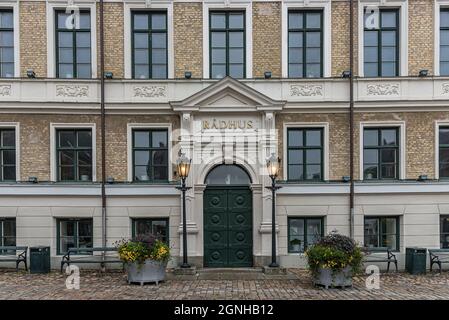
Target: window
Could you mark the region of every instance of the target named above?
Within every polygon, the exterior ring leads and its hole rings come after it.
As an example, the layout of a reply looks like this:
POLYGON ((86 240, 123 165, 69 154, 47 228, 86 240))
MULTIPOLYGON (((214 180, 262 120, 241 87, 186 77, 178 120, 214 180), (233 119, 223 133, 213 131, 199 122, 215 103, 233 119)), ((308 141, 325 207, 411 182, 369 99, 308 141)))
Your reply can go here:
POLYGON ((380 247, 387 247, 393 250, 399 250, 399 217, 390 217, 365 217, 364 222, 364 243, 365 247, 369 247, 373 248, 380 247))
POLYGON ((16 246, 16 219, 14 218, 0 218, 0 246, 16 246))
POLYGON ((323 218, 298 218, 288 218, 288 253, 296 253, 303 252, 307 250, 308 246, 312 245, 318 241, 324 234, 323 218))
POLYGON ((168 131, 160 129, 149 130, 147 129, 133 129, 133 139, 132 144, 133 148, 132 152, 133 156, 133 173, 134 181, 139 181, 143 182, 147 181, 158 182, 164 182, 168 180, 168 131))
POLYGON ((309 180, 323 180, 323 129, 319 128, 313 128, 307 129, 303 128, 287 129, 287 143, 288 147, 287 162, 288 162, 287 171, 288 180, 294 181, 309 180))
POLYGON ((399 9, 381 9, 379 19, 379 29, 364 29, 364 75, 368 77, 398 76, 399 72, 399 9))
POLYGON ((67 28, 66 21, 71 21, 70 15, 62 11, 56 11, 56 63, 57 67, 56 76, 59 78, 91 78, 91 27, 90 22, 91 20, 89 11, 80 11, 79 26, 78 30, 77 20, 73 22, 73 26, 69 25, 71 28, 67 28))
POLYGON ((134 11, 132 14, 132 44, 133 78, 140 79, 163 79, 167 78, 167 12, 150 12, 134 11))
POLYGON ((13 15, 13 11, 0 9, 0 78, 14 77, 14 36, 13 15))
POLYGON ((447 215, 443 215, 441 216, 440 217, 440 248, 445 249, 449 248, 449 216, 447 215))
POLYGON ((92 129, 58 129, 56 132, 57 137, 56 146, 56 150, 58 181, 92 181, 92 129))
POLYGON ((449 8, 445 8, 440 10, 440 75, 445 76, 449 76, 449 8))
POLYGON ((0 181, 16 181, 16 144, 15 129, 0 129, 0 163, 1 167, 0 174, 0 181))
POLYGON ((245 78, 245 12, 229 11, 227 12, 210 12, 210 78, 222 78, 226 76, 230 76, 234 78, 245 78))
POLYGON ((323 71, 323 50, 322 46, 323 40, 323 12, 307 10, 299 11, 289 11, 288 18, 288 76, 291 78, 322 77, 323 71))
POLYGON ((363 171, 364 179, 370 180, 373 179, 398 179, 399 163, 399 132, 398 128, 365 128, 363 134, 363 171))
POLYGON ((133 238, 135 237, 152 235, 164 242, 169 243, 169 220, 166 218, 141 218, 137 219, 132 219, 132 232, 133 238))
POLYGON ((57 229, 57 250, 58 254, 65 254, 69 248, 93 248, 93 219, 59 219, 57 222, 58 231, 57 229))
POLYGON ((440 127, 439 130, 439 177, 442 178, 449 178, 449 127, 440 127))

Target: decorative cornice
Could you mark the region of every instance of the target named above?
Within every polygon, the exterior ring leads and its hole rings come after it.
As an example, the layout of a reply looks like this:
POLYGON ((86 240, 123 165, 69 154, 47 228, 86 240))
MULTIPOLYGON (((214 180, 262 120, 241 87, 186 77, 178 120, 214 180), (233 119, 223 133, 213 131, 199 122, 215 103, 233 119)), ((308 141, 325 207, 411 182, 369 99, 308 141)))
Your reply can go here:
POLYGON ((85 85, 56 85, 56 96, 69 97, 88 97, 89 91, 89 86, 85 85))
POLYGON ((306 84, 302 85, 291 85, 290 88, 290 95, 293 96, 307 96, 305 97, 312 96, 323 96, 323 86, 321 85, 315 85, 306 84))
POLYGON ((162 97, 166 97, 167 93, 167 89, 166 86, 152 85, 148 85, 144 86, 136 86, 133 88, 134 96, 135 97, 151 98, 162 97))
POLYGON ((400 94, 399 90, 400 86, 399 83, 387 83, 385 84, 368 84, 366 88, 367 88, 367 95, 375 95, 379 96, 392 95, 398 95, 400 94))
POLYGON ((11 96, 11 85, 0 85, 0 96, 11 96))

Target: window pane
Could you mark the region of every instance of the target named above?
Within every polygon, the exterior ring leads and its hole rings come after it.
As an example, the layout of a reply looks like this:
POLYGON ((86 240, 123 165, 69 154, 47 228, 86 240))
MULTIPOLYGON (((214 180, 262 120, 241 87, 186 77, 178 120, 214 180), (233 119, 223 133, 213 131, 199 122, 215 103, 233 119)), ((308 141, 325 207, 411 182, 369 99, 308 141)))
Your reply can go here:
POLYGON ((80 47, 86 48, 90 48, 90 32, 79 32, 77 33, 76 34, 76 44, 78 48, 82 48, 80 47))
POLYGON ((309 63, 320 63, 321 59, 321 53, 320 49, 312 48, 314 49, 306 49, 306 62, 309 63))
POLYGON ((167 146, 167 132, 165 131, 153 131, 152 134, 152 146, 155 147, 166 148, 167 146))
POLYGON ((152 78, 155 79, 163 79, 167 78, 167 71, 166 73, 167 68, 166 64, 161 64, 159 65, 153 65, 152 70, 152 78))
POLYGON ((396 61, 396 48, 394 47, 383 47, 381 50, 382 57, 382 61, 396 61))
POLYGON ((320 36, 320 32, 307 32, 306 35, 306 46, 309 47, 321 47, 321 42, 320 44, 321 39, 320 36))
POLYGON ((226 18, 225 14, 221 13, 218 14, 217 13, 211 14, 210 20, 211 18, 211 28, 220 28, 224 29, 226 26, 226 18))
MULTIPOLYGON (((364 61, 367 63, 377 63, 378 61, 378 48, 376 47, 365 47, 364 54, 364 61)), ((376 65, 377 67, 377 64, 376 65)))
POLYGON ((383 149, 385 150, 381 150, 381 161, 385 163, 385 162, 388 163, 396 162, 397 161, 396 156, 396 149, 383 149))
POLYGON ((165 64, 166 62, 166 57, 167 53, 165 49, 153 49, 152 52, 152 63, 155 64, 165 64))
POLYGON ((80 78, 90 78, 91 76, 91 65, 89 64, 77 64, 77 77, 80 78))
MULTIPOLYGON (((303 49, 301 48, 289 48, 289 63, 296 63, 298 64, 303 62, 303 49)), ((301 71, 301 75, 302 77, 302 73, 301 71)))
POLYGON ((168 178, 168 168, 166 167, 154 167, 154 180, 167 180, 168 178))
POLYGON ((294 147, 298 147, 303 145, 303 131, 299 130, 288 130, 288 145, 294 147))
POLYGON ((74 167, 72 166, 65 166, 60 168, 60 180, 63 181, 70 181, 75 180, 74 167))
POLYGON ((148 30, 148 15, 146 14, 134 14, 134 29, 137 30, 148 30))
POLYGON ((0 13, 0 28, 13 28, 13 12, 11 11, 5 11, 0 13))
POLYGON ((14 75, 14 63, 2 63, 1 62, 0 67, 1 72, 0 77, 13 77, 14 75))
POLYGON ((449 10, 443 10, 445 11, 440 11, 440 27, 445 28, 449 28, 449 10))
POLYGON ((289 35, 289 47, 303 47, 303 33, 301 32, 290 32, 289 35))
POLYGON ((378 237, 379 235, 379 223, 378 219, 369 218, 365 218, 364 223, 364 245, 367 247, 379 247, 378 237))
POLYGON ((232 47, 244 47, 244 33, 242 32, 230 32, 229 35, 229 46, 232 47))
POLYGON ((92 227, 92 221, 90 220, 80 220, 78 224, 78 235, 81 237, 91 237, 93 236, 92 227))
POLYGON ((60 48, 62 49, 59 49, 59 62, 62 63, 72 63, 73 61, 73 50, 72 48, 64 49, 60 48))
POLYGON ((0 32, 0 46, 6 47, 4 46, 13 47, 14 45, 14 38, 13 31, 4 31, 0 32))
MULTIPOLYGON (((148 43, 149 45, 148 39, 148 35, 145 33, 135 33, 134 36, 134 48, 148 48, 148 43)), ((160 36, 159 34, 158 36, 160 36)))
POLYGON ((15 165, 16 163, 15 150, 3 150, 2 154, 3 160, 2 158, 3 162, 2 165, 15 165))
POLYGON ((312 245, 318 241, 321 237, 321 232, 322 228, 320 219, 308 219, 307 222, 307 245, 308 247, 312 245))
POLYGON ((363 162, 367 164, 373 164, 378 163, 378 150, 376 149, 365 149, 364 151, 364 155, 363 162))
POLYGON ((16 180, 16 166, 4 166, 3 169, 3 179, 6 180, 16 180))
POLYGON ((382 72, 381 76, 389 77, 397 75, 396 74, 396 64, 394 63, 390 63, 386 62, 388 63, 382 63, 382 72))
POLYGON ((71 19, 67 23, 69 27, 70 25, 73 29, 73 22, 74 24, 73 17, 70 17, 70 15, 65 13, 58 13, 57 16, 57 24, 59 29, 67 29, 67 27, 66 23, 67 19, 71 19))
POLYGON ((137 64, 147 64, 149 61, 149 50, 147 49, 136 49, 134 52, 134 62, 137 64))
POLYGON ((440 33, 440 44, 443 45, 449 45, 449 30, 441 30, 440 33))
POLYGON ((92 155, 91 151, 82 151, 78 152, 78 165, 79 165, 83 166, 92 165, 92 155))
POLYGON ((291 12, 293 13, 289 13, 289 29, 302 29, 303 27, 303 14, 301 13, 291 12))
POLYGON ((383 46, 396 46, 396 37, 397 33, 394 31, 382 31, 381 37, 383 46))
POLYGON ((289 64, 289 77, 292 78, 302 78, 303 76, 303 69, 302 64, 289 64))
POLYGON ((382 24, 381 22, 381 27, 396 27, 396 13, 395 11, 391 12, 392 11, 388 11, 386 12, 381 12, 381 18, 382 24))
POLYGON ((449 216, 441 216, 440 219, 440 248, 449 248, 449 216))
POLYGON ((381 178, 396 178, 396 165, 394 164, 382 164, 381 167, 381 178))
POLYGON ((76 139, 75 132, 73 131, 60 131, 59 134, 59 146, 62 147, 75 147, 76 145, 76 139))
POLYGON ((135 172, 135 180, 138 181, 149 181, 148 167, 146 166, 135 166, 134 170, 135 172))
POLYGON ((80 22, 80 28, 83 29, 90 29, 90 14, 86 12, 87 13, 81 13, 80 15, 80 19, 79 24, 80 22))
POLYGON ((222 65, 214 64, 212 66, 212 78, 223 78, 226 74, 226 65, 222 65))
POLYGON ((226 50, 224 49, 212 49, 212 63, 216 63, 225 64, 226 62, 226 50))
POLYGON ((396 145, 397 142, 396 139, 397 130, 395 129, 383 129, 381 133, 382 145, 396 145))
POLYGON ((152 223, 152 234, 155 236, 159 239, 165 242, 168 242, 167 236, 168 232, 167 220, 153 220, 152 223))
POLYGON ((377 47, 378 43, 378 32, 376 31, 366 31, 368 30, 364 31, 364 45, 368 47, 370 46, 374 46, 377 47))
POLYGON ((15 131, 13 130, 5 130, 1 132, 2 140, 1 145, 4 147, 15 147, 15 131))
POLYGON ((240 13, 230 13, 229 16, 229 28, 234 28, 243 29, 244 27, 244 14, 240 13))
POLYGON ((90 131, 78 131, 78 146, 81 147, 91 147, 92 145, 92 132, 90 131))
POLYGON ((69 48, 73 47, 73 33, 71 32, 59 32, 58 35, 58 46, 60 47, 64 47, 69 48))
POLYGON ((230 49, 229 52, 229 63, 234 64, 243 64, 244 60, 244 50, 242 49, 230 49))
POLYGON ((364 142, 363 140, 364 146, 378 146, 378 130, 369 130, 365 129, 364 132, 364 142))
POLYGON ((439 173, 440 177, 449 177, 449 163, 440 163, 439 168, 439 173))
POLYGON ((60 151, 59 154, 60 154, 60 158, 59 160, 60 165, 74 165, 75 161, 74 151, 60 151))
POLYGON ((288 150, 288 163, 291 164, 302 164, 303 162, 303 150, 288 150))
POLYGON ((289 165, 288 168, 288 179, 291 180, 302 180, 304 179, 303 172, 303 166, 301 165, 289 165))
POLYGON ((152 29, 157 30, 165 30, 166 28, 166 15, 164 14, 152 14, 151 21, 152 29))
POLYGON ((150 155, 149 151, 135 151, 134 154, 134 161, 135 165, 145 165, 143 166, 149 165, 149 155, 150 155))
POLYGON ((306 27, 309 28, 320 28, 321 26, 321 14, 319 13, 307 13, 306 16, 306 27))
POLYGON ((168 154, 166 150, 158 150, 152 152, 152 164, 155 165, 167 165, 168 163, 168 154))
POLYGON ((71 64, 59 64, 59 77, 62 78, 73 78, 73 65, 71 64))
POLYGON ((211 35, 211 43, 212 47, 217 48, 226 48, 226 33, 224 32, 213 32, 211 35))
POLYGON ((159 48, 166 49, 167 45, 166 44, 166 34, 164 33, 154 33, 152 36, 152 48, 159 48))
POLYGON ((321 166, 319 165, 307 165, 306 168, 306 179, 311 180, 317 180, 321 179, 321 166))
POLYGON ((364 70, 365 76, 370 77, 376 77, 378 74, 378 66, 377 62, 375 63, 365 63, 364 66, 364 70))
POLYGON ((397 250, 397 243, 396 232, 397 234, 396 225, 396 218, 383 218, 382 221, 382 244, 380 244, 384 247, 387 247, 393 250, 397 250))
POLYGON ((368 179, 366 180, 373 179, 377 179, 378 177, 378 169, 377 165, 364 165, 364 179, 368 179))
POLYGON ((88 64, 89 64, 91 59, 90 50, 89 48, 78 48, 77 51, 77 63, 88 64))
POLYGON ((229 67, 229 76, 236 78, 243 78, 244 74, 244 65, 242 64, 230 64, 229 67))
POLYGON ((319 130, 307 130, 306 133, 306 145, 309 146, 321 146, 321 131, 319 130))
POLYGON ((320 68, 321 68, 320 64, 312 64, 310 63, 306 65, 306 77, 312 78, 316 78, 321 76, 320 68))
POLYGON ((78 172, 78 180, 81 181, 91 181, 92 179, 92 166, 80 166, 78 172))
POLYGON ((449 163, 449 148, 440 148, 439 160, 440 162, 449 163))
POLYGON ((73 221, 61 221, 60 224, 60 236, 66 237, 69 236, 74 236, 75 234, 75 222, 73 221))
POLYGON ((306 163, 309 164, 317 164, 321 163, 321 150, 306 150, 306 163))
POLYGON ((148 131, 134 131, 134 147, 149 147, 150 145, 150 141, 149 143, 150 136, 148 131))
POLYGON ((304 220, 302 219, 289 219, 289 251, 292 252, 303 252, 304 250, 304 220))

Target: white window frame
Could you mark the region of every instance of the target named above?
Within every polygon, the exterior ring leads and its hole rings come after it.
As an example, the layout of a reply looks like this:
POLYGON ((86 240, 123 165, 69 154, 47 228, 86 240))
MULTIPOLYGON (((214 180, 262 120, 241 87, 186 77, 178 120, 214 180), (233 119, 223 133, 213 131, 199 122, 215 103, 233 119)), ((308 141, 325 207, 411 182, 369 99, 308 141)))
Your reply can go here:
POLYGON ((296 9, 303 10, 323 9, 323 45, 323 62, 322 60, 323 68, 323 77, 331 77, 331 72, 332 60, 331 53, 332 45, 331 30, 332 26, 331 5, 331 0, 284 0, 282 3, 282 78, 288 78, 288 11, 296 9))
POLYGON ((168 137, 168 181, 172 180, 172 134, 172 123, 127 123, 127 161, 128 165, 127 166, 128 170, 127 179, 128 182, 133 182, 133 147, 132 143, 133 141, 132 137, 132 133, 134 129, 166 129, 168 137))
POLYGON ((210 48, 209 29, 209 12, 212 10, 236 10, 240 9, 245 11, 245 40, 246 38, 245 48, 246 56, 245 54, 246 63, 245 78, 252 78, 253 65, 252 56, 253 45, 252 20, 252 1, 246 0, 224 1, 205 0, 203 3, 203 79, 210 79, 210 53, 209 46, 210 48), (229 3, 226 6, 225 2, 229 3))
POLYGON ((20 77, 20 35, 19 4, 19 0, 13 1, 2 1, 0 4, 0 9, 13 9, 13 24, 14 32, 13 30, 14 44, 14 77, 20 77))
MULTIPOLYGON (((68 4, 68 1, 56 0, 49 0, 46 4, 47 30, 47 76, 50 78, 56 78, 56 44, 55 39, 56 35, 55 28, 55 10, 65 10, 68 4)), ((86 0, 82 1, 78 0, 79 1, 74 1, 74 5, 78 5, 81 10, 90 9, 91 27, 91 78, 97 78, 97 27, 96 0, 86 0)))
POLYGON ((96 132, 96 123, 50 123, 50 180, 53 182, 58 182, 57 177, 57 155, 56 148, 57 150, 56 141, 57 143, 56 131, 59 129, 92 129, 92 182, 97 182, 97 167, 96 132))
POLYGON ((435 45, 434 54, 434 75, 439 77, 440 73, 440 10, 443 8, 448 8, 449 6, 449 0, 435 0, 435 2, 434 7, 435 5, 434 14, 434 31, 435 29, 434 40, 435 45))
POLYGON ((439 162, 440 158, 439 149, 439 133, 440 127, 449 127, 449 121, 442 121, 439 120, 435 121, 435 175, 434 173, 435 179, 439 179, 440 178, 439 173, 439 162))
POLYGON ((364 9, 368 6, 377 6, 381 8, 399 8, 399 61, 399 76, 408 76, 408 0, 359 0, 358 9, 358 42, 359 44, 358 57, 359 65, 358 63, 359 76, 364 78, 364 9))
MULTIPOLYGON (((138 0, 124 0, 124 77, 127 79, 132 79, 132 50, 131 41, 132 37, 131 22, 131 11, 140 9, 149 11, 162 9, 167 11, 167 70, 168 68, 167 78, 170 79, 174 78, 174 49, 173 42, 174 44, 173 35, 173 0, 164 1, 160 0, 151 1, 151 5, 147 6, 146 1, 138 0)), ((165 80, 163 79, 154 79, 157 80, 165 80)))
MULTIPOLYGON (((318 128, 323 129, 323 135, 324 133, 323 142, 323 180, 328 182, 329 178, 329 161, 330 157, 329 150, 329 122, 289 122, 283 124, 283 161, 283 174, 284 180, 288 180, 287 172, 288 160, 288 156, 287 133, 289 128, 304 128, 308 129, 313 128, 318 128)), ((302 181, 297 182, 302 184, 302 181)))
POLYGON ((14 129, 15 131, 15 142, 16 146, 15 147, 16 167, 16 182, 20 182, 20 123, 18 122, 1 122, 0 125, 0 129, 14 129))
POLYGON ((406 179, 406 126, 404 121, 370 121, 366 122, 360 122, 359 135, 359 159, 360 157, 359 166, 359 180, 364 180, 363 168, 364 160, 363 154, 364 148, 363 140, 364 136, 364 129, 372 127, 387 128, 399 128, 399 172, 398 179, 402 180, 406 179))

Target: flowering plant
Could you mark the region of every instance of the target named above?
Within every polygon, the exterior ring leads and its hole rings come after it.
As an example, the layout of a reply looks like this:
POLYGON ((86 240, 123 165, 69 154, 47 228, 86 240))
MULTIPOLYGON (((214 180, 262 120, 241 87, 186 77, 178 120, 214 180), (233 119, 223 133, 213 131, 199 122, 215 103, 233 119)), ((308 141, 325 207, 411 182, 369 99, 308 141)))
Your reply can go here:
POLYGON ((307 249, 306 254, 305 252, 307 258, 309 267, 312 273, 317 273, 319 269, 331 269, 334 271, 340 271, 348 266, 352 267, 352 272, 356 273, 360 271, 363 261, 363 256, 361 248, 357 246, 354 240, 348 237, 336 233, 332 233, 322 238, 314 245, 307 249))
POLYGON ((170 249, 168 245, 164 242, 152 236, 147 236, 143 237, 137 237, 131 240, 121 240, 115 243, 118 249, 118 253, 121 260, 127 263, 132 263, 136 262, 140 265, 144 263, 146 259, 150 259, 161 262, 167 262, 170 258, 170 249))

